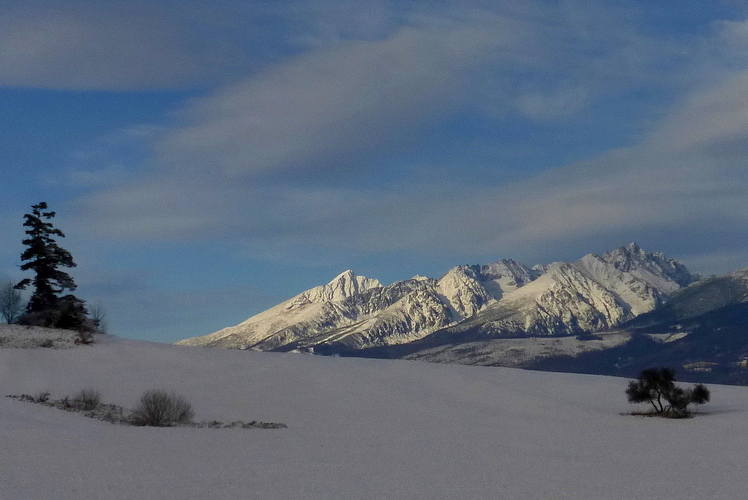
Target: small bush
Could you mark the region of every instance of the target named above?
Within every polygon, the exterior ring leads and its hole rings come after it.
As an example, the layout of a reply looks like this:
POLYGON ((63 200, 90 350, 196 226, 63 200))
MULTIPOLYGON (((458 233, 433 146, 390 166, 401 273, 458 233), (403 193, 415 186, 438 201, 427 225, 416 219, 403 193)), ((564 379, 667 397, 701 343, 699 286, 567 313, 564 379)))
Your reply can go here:
POLYGON ((182 424, 190 422, 194 415, 191 405, 185 398, 174 393, 168 393, 162 390, 148 390, 141 398, 139 404, 134 411, 131 418, 134 425, 149 426, 170 426, 176 424, 182 424))
POLYGON ((637 380, 629 382, 626 392, 629 403, 642 403, 649 402, 653 408, 653 414, 676 418, 684 418, 690 415, 688 407, 691 404, 703 404, 710 401, 710 392, 703 384, 697 384, 691 388, 682 388, 675 385, 675 371, 671 368, 652 368, 642 370, 637 380))
POLYGON ((41 340, 37 340, 36 343, 40 348, 53 348, 54 346, 54 341, 51 339, 45 339, 41 340))
POLYGON ((43 391, 38 393, 30 399, 36 403, 45 403, 49 400, 50 396, 50 392, 48 391, 43 391))
POLYGON ((71 406, 81 411, 89 411, 94 410, 101 404, 101 394, 97 391, 93 389, 83 389, 74 396, 70 402, 71 406))
POLYGON ((78 330, 75 335, 74 342, 77 345, 91 345, 94 341, 94 337, 92 332, 87 330, 78 330))

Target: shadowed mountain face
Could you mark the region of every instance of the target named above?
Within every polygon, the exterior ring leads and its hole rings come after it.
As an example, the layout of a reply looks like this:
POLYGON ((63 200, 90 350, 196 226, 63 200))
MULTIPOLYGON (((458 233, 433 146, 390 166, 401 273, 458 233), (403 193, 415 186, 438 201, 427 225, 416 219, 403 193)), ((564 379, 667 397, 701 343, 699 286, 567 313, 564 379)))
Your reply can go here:
POLYGON ((387 357, 402 352, 412 352, 431 346, 497 338, 576 335, 608 329, 652 310, 663 303, 669 296, 695 280, 682 263, 656 253, 648 253, 634 243, 599 256, 590 253, 574 263, 558 262, 532 268, 512 260, 501 260, 488 265, 456 266, 439 279, 416 277, 384 286, 375 280, 358 276, 347 270, 327 284, 302 293, 237 325, 206 336, 183 340, 179 344, 267 350, 307 350, 320 353, 374 353, 379 348, 387 357))
POLYGON ((737 304, 748 301, 748 269, 742 269, 726 275, 707 278, 674 293, 667 303, 653 311, 639 316, 628 323, 631 328, 641 328, 653 325, 673 323, 691 319, 727 306, 737 304))
POLYGON ((607 350, 537 359, 527 363, 522 367, 539 370, 599 374, 633 377, 645 368, 666 366, 675 368, 680 379, 688 381, 748 385, 748 302, 742 302, 721 307, 706 313, 680 321, 655 323, 643 328, 628 328, 631 336, 628 342, 607 350))

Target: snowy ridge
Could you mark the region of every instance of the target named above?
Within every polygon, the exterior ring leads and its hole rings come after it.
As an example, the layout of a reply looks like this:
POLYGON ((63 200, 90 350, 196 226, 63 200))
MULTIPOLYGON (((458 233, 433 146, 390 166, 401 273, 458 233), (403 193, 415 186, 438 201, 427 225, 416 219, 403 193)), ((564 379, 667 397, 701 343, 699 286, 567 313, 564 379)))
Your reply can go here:
POLYGON ((383 287, 378 280, 357 276, 351 271, 344 272, 326 285, 310 289, 233 327, 226 328, 212 334, 183 340, 176 344, 264 350, 280 349, 310 349, 317 345, 335 343, 351 348, 360 348, 407 343, 420 339, 435 331, 472 316, 507 293, 537 277, 538 273, 514 261, 500 261, 487 266, 458 266, 450 270, 439 280, 418 276, 383 287))
POLYGON ((356 296, 369 290, 381 288, 381 284, 376 280, 357 276, 351 271, 346 271, 335 278, 326 285, 315 287, 250 318, 236 326, 223 329, 210 335, 186 339, 176 344, 183 345, 193 345, 216 346, 234 348, 247 348, 264 342, 266 350, 281 346, 296 339, 302 329, 308 333, 320 333, 336 326, 351 324, 353 320, 345 315, 345 310, 338 305, 340 301, 356 296))
POLYGON ((630 318, 652 310, 669 295, 695 279, 682 264, 663 255, 647 253, 634 243, 599 256, 591 254, 574 263, 559 262, 531 268, 513 260, 501 260, 487 265, 455 266, 438 280, 419 276, 384 286, 377 280, 358 276, 350 270, 341 274, 326 285, 313 288, 241 323, 206 336, 182 340, 179 344, 265 350, 313 350, 321 345, 342 349, 357 349, 410 343, 427 337, 446 339, 454 335, 473 335, 497 337, 576 334, 611 328, 630 318))
POLYGON ((514 337, 532 335, 574 335, 609 329, 625 321, 654 309, 668 296, 696 279, 682 264, 661 254, 649 254, 634 243, 601 255, 589 254, 574 263, 557 262, 543 267, 545 273, 532 282, 510 293, 475 316, 440 333, 444 337, 456 334, 495 337, 514 337))

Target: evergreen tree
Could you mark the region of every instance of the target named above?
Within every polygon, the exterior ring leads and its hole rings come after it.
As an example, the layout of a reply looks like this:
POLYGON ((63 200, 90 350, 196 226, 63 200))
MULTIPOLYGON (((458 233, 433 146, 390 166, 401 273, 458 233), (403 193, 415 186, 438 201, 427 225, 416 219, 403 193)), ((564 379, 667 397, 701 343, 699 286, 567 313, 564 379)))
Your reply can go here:
POLYGON ((64 267, 71 268, 76 266, 71 254, 57 244, 55 237, 63 238, 66 236, 49 221, 56 215, 54 211, 47 211, 47 202, 43 202, 32 206, 32 213, 24 215, 25 221, 23 225, 28 228, 25 233, 29 236, 21 242, 27 247, 20 257, 23 262, 21 270, 34 272, 36 276, 20 281, 15 287, 23 290, 31 284, 33 291, 26 308, 27 316, 37 316, 43 318, 44 326, 57 326, 62 321, 66 327, 76 327, 82 325, 85 320, 86 311, 81 300, 70 294, 60 298, 60 294, 66 290, 72 291, 76 289, 76 284, 71 276, 58 268, 64 267))

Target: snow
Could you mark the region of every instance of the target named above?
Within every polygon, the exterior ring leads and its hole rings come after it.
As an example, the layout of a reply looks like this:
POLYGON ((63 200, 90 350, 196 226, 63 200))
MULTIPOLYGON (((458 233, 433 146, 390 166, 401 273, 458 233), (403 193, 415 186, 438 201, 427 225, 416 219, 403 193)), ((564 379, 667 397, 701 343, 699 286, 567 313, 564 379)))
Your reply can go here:
MULTIPOLYGON (((409 359, 442 363, 458 363, 467 365, 517 367, 533 361, 552 356, 576 356, 583 353, 608 349, 621 345, 631 339, 631 333, 618 330, 596 333, 594 337, 582 340, 576 336, 550 337, 539 336, 519 338, 494 339, 463 343, 455 345, 450 344, 422 350, 405 357, 409 359)), ((656 342, 667 342, 675 340, 671 334, 664 335, 650 335, 656 342)), ((687 335, 685 331, 680 337, 687 335)))
POLYGON ((0 324, 0 347, 5 348, 34 348, 39 347, 62 348, 75 347, 76 332, 69 330, 64 330, 40 327, 0 324))
POLYGON ((62 349, 0 349, 0 386, 4 395, 50 391, 55 399, 89 386, 100 390, 104 401, 132 407, 142 392, 153 387, 175 390, 192 401, 197 419, 230 421, 236 419, 284 422, 290 427, 280 430, 141 428, 114 425, 7 398, 0 398, 0 497, 4 500, 52 498, 61 500, 154 498, 163 499, 451 499, 704 499, 744 498, 748 488, 744 457, 748 444, 748 387, 711 386, 713 399, 693 420, 664 420, 623 415, 636 407, 625 402, 626 379, 392 360, 340 358, 163 345, 104 336, 96 345, 62 349))
POLYGON ((639 315, 648 312, 654 308, 657 304, 654 290, 670 293, 679 288, 678 284, 661 277, 655 276, 645 270, 636 269, 632 272, 626 273, 620 271, 600 257, 590 253, 575 263, 576 267, 596 282, 603 284, 607 291, 613 292, 626 307, 633 316, 639 315), (647 285, 652 285, 652 289, 647 289, 647 285))

